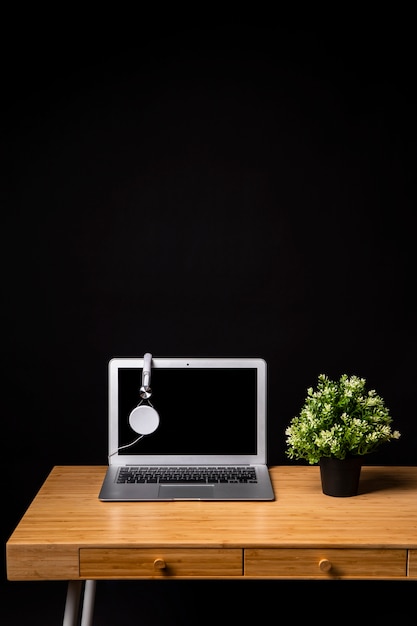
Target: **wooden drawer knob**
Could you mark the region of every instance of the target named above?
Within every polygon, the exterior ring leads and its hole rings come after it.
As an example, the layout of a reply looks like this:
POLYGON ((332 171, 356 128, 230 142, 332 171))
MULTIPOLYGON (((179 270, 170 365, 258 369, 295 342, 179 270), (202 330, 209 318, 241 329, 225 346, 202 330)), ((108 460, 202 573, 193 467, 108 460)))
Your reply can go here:
POLYGON ((332 566, 331 562, 327 559, 324 558, 319 561, 319 568, 321 572, 328 572, 331 570, 332 566))
POLYGON ((157 569, 164 569, 166 568, 166 564, 163 558, 156 558, 154 561, 154 568, 157 569))

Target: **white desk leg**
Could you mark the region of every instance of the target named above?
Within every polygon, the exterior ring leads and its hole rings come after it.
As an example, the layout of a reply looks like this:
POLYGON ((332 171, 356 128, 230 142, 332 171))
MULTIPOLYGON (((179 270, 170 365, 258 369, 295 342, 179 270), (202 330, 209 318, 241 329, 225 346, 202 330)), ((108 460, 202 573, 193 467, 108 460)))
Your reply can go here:
POLYGON ((85 583, 84 596, 82 610, 81 626, 92 626, 93 622, 94 603, 95 599, 96 584, 96 580, 86 580, 85 583))
POLYGON ((69 581, 68 584, 66 599, 65 609, 63 621, 63 626, 77 626, 78 620, 80 599, 82 587, 82 581, 69 581))

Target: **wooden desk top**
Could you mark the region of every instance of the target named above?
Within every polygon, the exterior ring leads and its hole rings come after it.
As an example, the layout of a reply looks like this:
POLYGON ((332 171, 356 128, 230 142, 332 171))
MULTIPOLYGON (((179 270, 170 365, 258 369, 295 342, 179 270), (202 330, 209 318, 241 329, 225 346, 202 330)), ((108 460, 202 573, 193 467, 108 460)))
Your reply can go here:
POLYGON ((417 549, 417 467, 362 467, 359 496, 347 498, 335 498, 324 495, 321 490, 319 468, 311 466, 282 466, 269 468, 277 500, 270 502, 197 502, 107 503, 99 501, 98 496, 106 468, 101 466, 56 466, 51 472, 7 543, 8 578, 12 580, 55 579, 79 578, 79 551, 83 548, 253 548, 341 548, 404 549, 413 551, 417 549))

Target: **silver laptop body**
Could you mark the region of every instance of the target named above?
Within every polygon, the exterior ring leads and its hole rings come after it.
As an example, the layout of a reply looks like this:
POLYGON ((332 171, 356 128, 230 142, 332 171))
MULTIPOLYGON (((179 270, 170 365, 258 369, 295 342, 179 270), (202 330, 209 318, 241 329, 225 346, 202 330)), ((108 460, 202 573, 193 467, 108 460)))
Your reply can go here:
POLYGON ((266 462, 267 444, 267 367, 265 361, 259 358, 154 358, 148 353, 142 358, 114 358, 109 363, 109 465, 99 496, 102 501, 236 500, 274 500, 274 494, 266 462))

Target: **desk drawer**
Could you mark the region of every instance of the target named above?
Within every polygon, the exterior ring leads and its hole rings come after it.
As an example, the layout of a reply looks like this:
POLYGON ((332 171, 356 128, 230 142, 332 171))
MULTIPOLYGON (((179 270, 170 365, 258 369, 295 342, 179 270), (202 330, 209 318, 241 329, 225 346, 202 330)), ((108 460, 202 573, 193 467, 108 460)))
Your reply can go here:
POLYGON ((80 577, 97 579, 102 578, 107 578, 111 579, 144 577, 148 578, 181 577, 202 577, 243 576, 242 549, 156 549, 152 548, 148 549, 125 548, 121 549, 82 548, 80 552, 80 577))
POLYGON ((244 559, 244 576, 253 577, 316 578, 366 577, 379 578, 393 578, 406 576, 406 550, 350 549, 246 549, 244 559))
POLYGON ((409 564, 408 575, 413 578, 417 578, 417 549, 411 549, 413 550, 409 550, 409 564))

